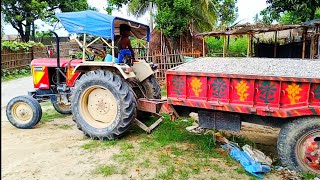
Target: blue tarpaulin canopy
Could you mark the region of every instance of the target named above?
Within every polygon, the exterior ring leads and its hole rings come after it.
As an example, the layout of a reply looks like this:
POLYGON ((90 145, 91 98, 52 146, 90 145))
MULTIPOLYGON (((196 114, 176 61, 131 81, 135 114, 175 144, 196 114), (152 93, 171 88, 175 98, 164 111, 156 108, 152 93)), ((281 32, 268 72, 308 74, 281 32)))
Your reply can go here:
POLYGON ((140 39, 143 39, 149 42, 150 38, 150 30, 148 26, 140 23, 113 16, 112 16, 94 11, 89 10, 87 11, 70 12, 64 13, 57 13, 56 15, 66 30, 70 33, 83 33, 101 37, 113 40, 115 35, 119 35, 119 30, 120 24, 127 24, 131 26, 131 31, 132 35, 140 39))

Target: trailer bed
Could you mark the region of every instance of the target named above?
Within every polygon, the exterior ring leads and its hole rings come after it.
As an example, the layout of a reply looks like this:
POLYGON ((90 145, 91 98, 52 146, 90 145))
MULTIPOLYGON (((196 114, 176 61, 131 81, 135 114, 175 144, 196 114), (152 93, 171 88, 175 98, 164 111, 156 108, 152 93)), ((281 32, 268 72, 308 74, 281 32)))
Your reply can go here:
POLYGON ((320 61, 313 61, 297 59, 285 59, 263 58, 208 58, 199 58, 191 62, 186 63, 175 68, 173 70, 181 72, 196 72, 217 73, 230 74, 249 75, 270 76, 287 77, 310 78, 316 78, 320 79, 320 61))
POLYGON ((167 71, 166 75, 168 100, 169 104, 217 110, 277 117, 290 117, 310 115, 320 115, 320 61, 315 61, 288 59, 239 58, 200 58, 167 71))

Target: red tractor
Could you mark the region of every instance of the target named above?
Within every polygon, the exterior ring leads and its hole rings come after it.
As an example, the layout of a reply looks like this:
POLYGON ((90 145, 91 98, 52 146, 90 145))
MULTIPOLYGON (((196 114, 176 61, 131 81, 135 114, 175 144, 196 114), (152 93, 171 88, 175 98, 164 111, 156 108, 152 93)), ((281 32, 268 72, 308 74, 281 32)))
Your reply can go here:
POLYGON ((6 111, 8 119, 13 126, 24 129, 33 127, 40 121, 42 114, 42 110, 39 102, 50 99, 55 109, 60 113, 65 114, 69 114, 73 113, 73 117, 79 128, 87 135, 94 138, 105 139, 113 139, 122 135, 127 129, 136 116, 143 113, 137 111, 137 99, 143 97, 150 99, 161 99, 160 86, 154 75, 156 68, 155 64, 149 63, 142 59, 133 62, 130 53, 124 53, 115 46, 115 36, 119 34, 119 29, 120 25, 125 24, 131 27, 131 35, 137 38, 147 41, 149 46, 150 35, 150 31, 149 27, 143 24, 112 16, 92 11, 84 11, 80 12, 60 13, 57 16, 65 28, 71 33, 84 34, 82 44, 80 40, 76 39, 83 53, 83 59, 60 59, 59 50, 59 38, 57 34, 53 32, 56 37, 57 49, 57 59, 51 58, 34 59, 31 64, 35 91, 29 92, 29 96, 21 96, 13 98, 8 104, 6 111), (101 62, 94 61, 94 57, 102 51, 91 46, 99 41, 107 45, 110 51, 109 58, 101 62), (91 43, 86 44, 86 33, 96 37, 91 43), (119 51, 118 58, 115 57, 115 50, 119 51), (84 59, 86 54, 90 56, 89 60, 84 59))

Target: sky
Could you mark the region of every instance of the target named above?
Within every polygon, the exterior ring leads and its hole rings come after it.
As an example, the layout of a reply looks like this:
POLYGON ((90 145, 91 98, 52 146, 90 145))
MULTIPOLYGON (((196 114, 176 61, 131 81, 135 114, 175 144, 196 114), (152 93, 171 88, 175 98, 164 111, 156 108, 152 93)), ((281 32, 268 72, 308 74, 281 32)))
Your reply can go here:
MULTIPOLYGON (((253 17, 262 10, 267 7, 266 0, 237 0, 238 12, 238 17, 236 21, 237 22, 244 23, 248 22, 252 23, 253 21, 253 17)), ((128 15, 126 11, 126 7, 124 7, 114 12, 113 11, 112 15, 122 17, 127 19, 132 20, 138 21, 142 23, 147 24, 149 23, 149 19, 148 15, 145 15, 139 18, 138 19, 132 16, 128 15)), ((88 0, 89 5, 90 5, 97 8, 100 12, 104 12, 106 13, 107 12, 103 10, 107 5, 107 0, 88 0)), ((36 20, 38 21, 35 21, 36 26, 41 30, 45 31, 53 28, 46 24, 40 20, 36 20)), ((18 34, 16 30, 9 24, 6 24, 4 30, 6 35, 17 34, 18 34)), ((68 36, 68 32, 67 32, 62 28, 56 31, 57 32, 59 36, 68 36)))

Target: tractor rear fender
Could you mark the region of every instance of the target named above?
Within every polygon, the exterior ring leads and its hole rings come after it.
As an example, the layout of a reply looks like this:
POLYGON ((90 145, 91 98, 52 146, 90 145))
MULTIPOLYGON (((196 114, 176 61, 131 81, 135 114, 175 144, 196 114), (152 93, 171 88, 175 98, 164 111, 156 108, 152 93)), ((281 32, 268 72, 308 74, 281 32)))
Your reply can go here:
POLYGON ((139 60, 139 62, 135 62, 132 67, 137 79, 141 82, 146 79, 150 76, 154 74, 155 73, 152 69, 150 65, 150 64, 143 60, 139 60))
POLYGON ((107 70, 113 72, 114 72, 120 75, 125 79, 131 78, 135 78, 136 76, 133 72, 127 73, 124 71, 130 67, 127 65, 120 65, 112 63, 104 62, 92 62, 86 61, 76 66, 73 73, 78 72, 85 72, 100 69, 107 70))
POLYGON ((138 61, 140 62, 135 62, 132 67, 133 71, 134 72, 126 73, 124 71, 130 67, 127 65, 121 65, 113 63, 103 62, 94 62, 86 61, 82 63, 75 67, 74 72, 85 72, 93 70, 102 69, 108 70, 112 72, 115 72, 122 76, 125 79, 132 78, 136 78, 141 82, 147 78, 155 72, 151 69, 150 64, 147 63, 143 60, 138 61))

